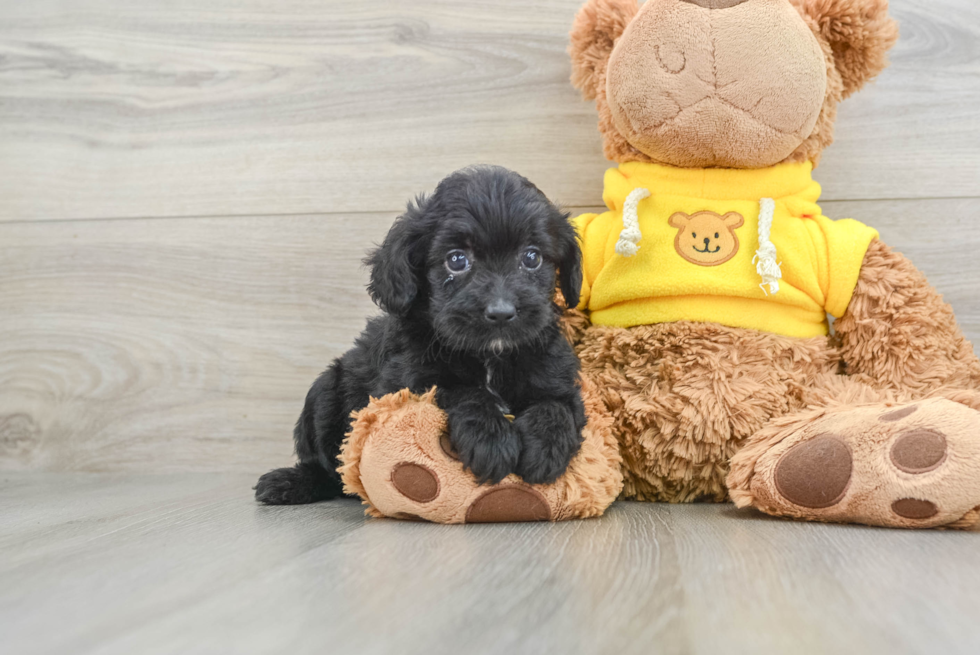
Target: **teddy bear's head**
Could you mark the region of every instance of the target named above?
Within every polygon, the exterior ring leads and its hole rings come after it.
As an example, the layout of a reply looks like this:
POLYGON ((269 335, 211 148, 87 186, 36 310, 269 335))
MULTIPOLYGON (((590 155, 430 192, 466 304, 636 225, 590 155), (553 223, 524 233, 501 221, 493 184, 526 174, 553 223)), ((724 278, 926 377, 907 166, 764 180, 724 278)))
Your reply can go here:
POLYGON ((572 81, 588 99, 596 99, 606 156, 616 162, 643 161, 686 167, 760 168, 788 161, 818 160, 822 150, 831 143, 837 105, 886 67, 886 54, 899 35, 897 25, 888 15, 888 0, 647 0, 641 7, 636 0, 589 0, 577 16, 571 33, 572 81))

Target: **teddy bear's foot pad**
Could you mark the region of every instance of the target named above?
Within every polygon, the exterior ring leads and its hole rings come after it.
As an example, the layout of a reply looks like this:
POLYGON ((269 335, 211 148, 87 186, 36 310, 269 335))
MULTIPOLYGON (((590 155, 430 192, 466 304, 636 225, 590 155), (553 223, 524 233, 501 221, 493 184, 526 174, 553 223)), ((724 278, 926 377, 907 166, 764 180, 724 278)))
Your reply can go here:
POLYGON ((817 413, 801 425, 785 424, 782 439, 770 440, 770 447, 755 462, 751 485, 752 504, 768 513, 822 521, 851 522, 892 527, 970 527, 980 520, 980 412, 946 399, 932 399, 902 406, 869 406, 817 413))
MULTIPOLYGON (((438 439, 439 448, 429 448, 412 454, 421 458, 428 457, 432 468, 423 464, 406 461, 400 462, 391 467, 390 483, 396 494, 385 493, 384 485, 375 491, 375 497, 391 503, 392 507, 410 504, 415 512, 393 511, 391 517, 406 520, 444 522, 462 521, 468 523, 553 521, 553 499, 532 487, 512 478, 506 483, 485 487, 478 485, 471 477, 459 469, 458 457, 447 435, 444 431, 438 439), (445 492, 446 497, 454 501, 434 503, 445 492)), ((368 448, 367 461, 376 460, 380 455, 368 448)), ((369 471, 362 479, 367 479, 370 487, 372 475, 369 471)))
MULTIPOLYGON (((385 498, 391 507, 413 504, 417 513, 391 510, 390 517, 403 520, 441 522, 460 522, 460 514, 464 523, 534 522, 554 520, 553 500, 535 488, 515 480, 510 482, 483 488, 472 483, 465 477, 463 486, 470 490, 470 497, 463 499, 459 506, 451 505, 447 509, 447 503, 433 503, 440 495, 443 486, 434 472, 422 465, 405 462, 392 468, 391 483, 400 496, 385 498)), ((460 480, 449 480, 447 485, 460 486, 460 480)), ((458 498, 457 490, 447 490, 452 497, 458 498)), ((383 492, 374 494, 376 498, 385 496, 383 492)))
POLYGON ((544 521, 552 521, 552 510, 548 499, 534 488, 514 485, 493 487, 473 501, 466 513, 465 523, 544 521))
POLYGON ((850 450, 842 439, 834 435, 824 434, 798 444, 786 452, 777 463, 774 477, 776 488, 782 497, 799 506, 811 509, 818 509, 833 506, 842 500, 849 485, 853 472, 853 464, 850 450))

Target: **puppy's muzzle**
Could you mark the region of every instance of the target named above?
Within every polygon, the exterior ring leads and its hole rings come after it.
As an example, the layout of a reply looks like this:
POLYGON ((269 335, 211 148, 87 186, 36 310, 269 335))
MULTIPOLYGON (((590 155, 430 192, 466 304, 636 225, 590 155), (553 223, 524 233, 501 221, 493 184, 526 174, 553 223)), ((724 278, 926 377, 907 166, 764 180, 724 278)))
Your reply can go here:
POLYGON ((511 303, 502 299, 497 299, 490 303, 485 310, 485 319, 492 324, 501 325, 514 320, 517 315, 516 307, 511 303))

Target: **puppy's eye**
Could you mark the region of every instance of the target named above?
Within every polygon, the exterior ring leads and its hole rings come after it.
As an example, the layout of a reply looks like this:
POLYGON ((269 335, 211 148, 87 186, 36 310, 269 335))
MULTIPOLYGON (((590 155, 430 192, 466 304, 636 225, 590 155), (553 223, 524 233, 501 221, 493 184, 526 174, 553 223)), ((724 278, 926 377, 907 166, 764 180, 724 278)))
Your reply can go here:
POLYGON ((446 268, 452 273, 462 273, 468 271, 471 265, 467 255, 463 250, 452 250, 447 254, 446 261, 446 268))
POLYGON ((693 232, 692 235, 693 238, 696 238, 697 237, 697 233, 695 232, 693 232))
POLYGON ((535 270, 541 266, 542 260, 540 252, 535 248, 529 248, 523 253, 521 262, 524 267, 529 270, 535 270))

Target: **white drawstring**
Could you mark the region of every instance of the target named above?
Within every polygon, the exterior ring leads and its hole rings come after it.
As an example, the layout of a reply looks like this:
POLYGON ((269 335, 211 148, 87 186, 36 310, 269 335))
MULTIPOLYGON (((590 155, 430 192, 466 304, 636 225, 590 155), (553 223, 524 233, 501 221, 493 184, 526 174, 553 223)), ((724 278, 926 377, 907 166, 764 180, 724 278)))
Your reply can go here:
POLYGON ((759 247, 753 259, 758 273, 762 278, 760 286, 766 295, 778 293, 779 289, 779 280, 782 276, 780 264, 776 262, 777 252, 775 246, 770 239, 770 234, 774 215, 775 203, 772 198, 761 198, 760 203, 760 210, 758 226, 758 239, 759 247), (764 288, 769 285, 769 292, 764 288))
POLYGON ((631 257, 637 254, 639 248, 638 244, 642 237, 639 225, 638 212, 638 205, 640 201, 651 196, 650 190, 643 188, 637 188, 628 194, 624 202, 622 217, 624 227, 615 248, 616 253, 624 257, 631 257))

